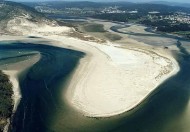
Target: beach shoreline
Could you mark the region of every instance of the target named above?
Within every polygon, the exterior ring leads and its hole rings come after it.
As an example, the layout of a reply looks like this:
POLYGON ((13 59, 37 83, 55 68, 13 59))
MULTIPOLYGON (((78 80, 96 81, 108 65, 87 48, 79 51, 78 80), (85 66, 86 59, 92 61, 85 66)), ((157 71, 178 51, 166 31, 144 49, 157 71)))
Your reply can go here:
MULTIPOLYGON (((108 117, 117 115, 129 111, 134 108, 138 105, 151 93, 162 83, 167 79, 171 77, 177 73, 180 69, 175 59, 171 58, 171 56, 161 56, 160 54, 160 57, 165 57, 170 60, 172 61, 172 67, 173 69, 168 74, 161 78, 162 79, 153 86, 155 87, 150 87, 148 92, 144 95, 143 94, 143 98, 137 100, 139 101, 135 103, 134 103, 129 107, 120 109, 119 111, 110 112, 110 113, 104 111, 103 113, 101 112, 94 111, 94 109, 91 105, 92 109, 91 110, 84 108, 87 106, 88 108, 89 101, 88 103, 84 102, 87 100, 88 102, 88 99, 83 99, 81 100, 78 98, 88 96, 90 97, 97 98, 97 102, 100 103, 102 102, 100 101, 105 99, 98 96, 99 93, 94 96, 92 94, 90 95, 85 95, 84 93, 85 91, 86 90, 81 87, 85 87, 86 83, 90 80, 87 80, 94 70, 94 72, 98 72, 94 69, 90 70, 89 73, 86 71, 88 68, 89 67, 94 67, 95 63, 90 64, 88 63, 91 63, 90 60, 81 60, 81 62, 76 71, 76 76, 74 72, 74 77, 72 78, 73 82, 71 81, 70 85, 68 88, 67 97, 69 96, 71 97, 67 99, 69 103, 77 109, 77 110, 83 114, 88 117, 108 117), (83 78, 85 72, 87 72, 86 74, 87 74, 84 82, 82 82, 83 84, 77 84, 81 86, 77 86, 82 90, 76 91, 77 83, 78 82, 80 82, 80 80, 76 78, 83 78), (76 95, 71 95, 74 94, 76 95), (83 105, 82 107, 80 106, 83 105)), ((112 63, 110 58, 109 55, 104 52, 101 54, 104 55, 106 59, 112 63)), ((114 107, 109 108, 111 107, 106 106, 106 103, 104 103, 105 107, 106 107, 113 110, 116 108, 113 108, 118 106, 116 104, 112 106, 114 107)), ((102 82, 100 80, 99 83, 93 83, 89 86, 98 85, 102 82)), ((93 89, 95 90, 88 88, 94 92, 91 93, 95 94, 98 89, 93 89)), ((92 77, 93 79, 96 78, 100 77, 101 76, 96 77, 94 74, 92 77)), ((133 93, 132 97, 133 96, 136 96, 138 99, 138 96, 133 93)), ((112 85, 110 81, 110 84, 105 86, 106 87, 108 87, 110 85, 112 85)), ((124 96, 119 97, 122 99, 124 96)), ((113 93, 113 99, 115 95, 113 93)), ((118 102, 118 105, 122 105, 123 104, 119 104, 118 102)), ((101 74, 100 72, 96 74, 101 74)), ((113 100, 109 100, 110 102, 113 100)), ((101 63, 100 59, 99 62, 101 63)), ((91 58, 93 56, 92 54, 91 58)), ((113 76, 115 75, 113 74, 112 74, 113 76)), ((109 90, 109 89, 110 88, 106 89, 109 90)), ((128 101, 124 102, 127 103, 127 102, 128 101)), ((95 60, 97 59, 96 57, 95 60)), ((103 81, 106 79, 102 80, 103 81)), ((148 89, 143 89, 146 90, 148 89)))
MULTIPOLYGON (((137 106, 140 103, 153 91, 163 82, 170 77, 176 74, 180 69, 176 60, 172 56, 164 52, 168 52, 170 52, 163 48, 161 50, 165 50, 162 54, 157 54, 158 50, 156 52, 156 49, 152 50, 152 47, 148 47, 143 43, 135 40, 129 39, 128 43, 129 42, 135 43, 135 48, 130 46, 124 47, 118 43, 108 42, 101 44, 95 42, 91 42, 82 40, 64 35, 66 29, 62 27, 64 33, 60 35, 47 35, 50 31, 48 26, 47 33, 45 29, 44 32, 40 31, 39 33, 36 31, 30 34, 34 36, 41 37, 35 43, 42 41, 43 39, 47 40, 46 44, 58 47, 81 51, 87 54, 86 56, 80 60, 80 62, 72 76, 69 84, 68 85, 67 90, 63 95, 63 100, 67 100, 68 104, 74 109, 75 109, 80 113, 86 116, 91 117, 108 117, 117 115, 130 110, 137 106), (157 78, 157 76, 161 76, 157 78)), ((23 41, 27 41, 27 39, 21 36, 20 39, 23 41)), ((61 29, 60 27, 57 34, 61 33, 61 29)), ((15 35, 15 38, 11 38, 10 40, 18 39, 15 35)), ((52 29, 54 33, 57 28, 56 28, 52 29)), ((8 38, 4 38, 3 40, 8 40, 8 38)), ((31 42, 36 39, 30 39, 31 42)))
MULTIPOLYGON (((117 115, 130 110, 137 106, 138 105, 151 93, 162 83, 167 79, 171 77, 176 74, 180 69, 177 62, 167 50, 162 48, 155 49, 155 47, 153 51, 152 47, 146 47, 142 48, 142 45, 136 48, 132 47, 128 47, 128 50, 126 47, 118 46, 119 44, 108 43, 103 45, 91 42, 82 41, 78 39, 71 38, 67 38, 62 36, 50 36, 48 38, 56 41, 60 41, 60 44, 56 45, 66 47, 68 46, 68 44, 71 49, 79 50, 86 53, 86 56, 80 60, 80 62, 69 82, 66 93, 62 95, 65 100, 65 96, 67 101, 74 109, 75 109, 82 114, 89 117, 108 117, 117 115), (115 66, 119 64, 114 64, 113 61, 110 56, 110 53, 107 53, 103 50, 111 48, 110 47, 114 49, 126 51, 127 50, 135 51, 145 53, 147 52, 151 54, 158 56, 159 59, 159 56, 163 62, 163 60, 170 61, 171 65, 170 65, 172 69, 156 83, 153 87, 150 87, 149 91, 136 103, 134 103, 131 107, 123 109, 119 111, 108 113, 99 114, 89 113, 92 111, 86 111, 86 110, 85 106, 81 107, 82 103, 77 100, 81 97, 87 96, 78 91, 77 92, 76 91, 77 87, 82 87, 88 83, 88 82, 87 78, 91 78, 89 77, 90 75, 92 78, 100 78, 100 76, 98 77, 96 75, 92 75, 94 71, 95 72, 102 74, 100 73, 95 70, 88 67, 95 67, 94 65, 98 63, 105 63, 106 61, 106 65, 110 65, 110 64, 115 66), (81 81, 77 78, 85 78, 83 84, 76 84, 81 82, 81 81), (98 62, 93 62, 93 60, 98 60, 98 62), (101 58, 105 58, 102 62, 101 58), (144 49, 144 48, 148 48, 149 49, 144 49), (87 77, 83 77, 85 76, 89 76, 87 77), (81 94, 76 93, 78 92, 81 94), (90 70, 87 69, 92 69, 90 70), (78 96, 77 98, 75 97, 78 96)), ((93 82, 90 86, 97 85, 101 83, 97 83, 93 82)), ((98 90, 96 89, 97 90, 90 89, 94 92, 98 90)), ((99 81, 103 83, 104 80, 99 81)), ((119 69, 122 67, 116 67, 119 69)), ((100 103, 100 100, 96 101, 100 103)), ((80 91, 85 91, 84 89, 80 91)), ((145 91, 148 89, 144 89, 145 91)), ((90 97, 92 97, 91 94, 90 97)))

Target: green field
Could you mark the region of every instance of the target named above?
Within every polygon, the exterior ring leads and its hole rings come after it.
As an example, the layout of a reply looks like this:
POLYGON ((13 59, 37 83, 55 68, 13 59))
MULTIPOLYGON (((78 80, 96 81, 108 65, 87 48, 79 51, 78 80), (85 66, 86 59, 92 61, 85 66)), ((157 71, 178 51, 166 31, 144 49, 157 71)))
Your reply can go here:
POLYGON ((121 40, 123 38, 120 36, 115 34, 107 33, 104 35, 104 36, 110 40, 113 41, 121 40))
POLYGON ((106 32, 106 30, 104 30, 104 25, 100 24, 89 24, 87 25, 86 25, 83 27, 86 32, 106 32))

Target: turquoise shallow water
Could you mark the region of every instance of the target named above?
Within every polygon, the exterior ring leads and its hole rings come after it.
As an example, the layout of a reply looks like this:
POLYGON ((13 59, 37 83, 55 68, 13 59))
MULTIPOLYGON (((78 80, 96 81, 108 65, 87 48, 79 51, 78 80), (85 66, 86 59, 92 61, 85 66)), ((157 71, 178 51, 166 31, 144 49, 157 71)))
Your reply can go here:
POLYGON ((180 53, 173 51, 176 58, 180 65, 181 69, 179 73, 173 77, 167 80, 161 85, 142 103, 136 108, 120 115, 108 118, 91 118, 85 117, 70 107, 64 99, 63 94, 65 90, 63 86, 67 83, 70 76, 77 65, 79 60, 85 55, 84 53, 71 50, 53 47, 49 46, 17 43, 13 43, 8 45, 1 43, 0 46, 0 66, 6 63, 10 64, 13 62, 19 61, 23 59, 27 59, 26 56, 31 56, 36 53, 40 53, 42 57, 38 63, 37 63, 29 69, 25 76, 20 76, 22 98, 14 117, 12 121, 11 131, 16 132, 190 132, 190 108, 189 104, 190 90, 190 65, 189 54, 183 46, 178 46, 180 53), (18 53, 22 51, 22 54, 18 53))

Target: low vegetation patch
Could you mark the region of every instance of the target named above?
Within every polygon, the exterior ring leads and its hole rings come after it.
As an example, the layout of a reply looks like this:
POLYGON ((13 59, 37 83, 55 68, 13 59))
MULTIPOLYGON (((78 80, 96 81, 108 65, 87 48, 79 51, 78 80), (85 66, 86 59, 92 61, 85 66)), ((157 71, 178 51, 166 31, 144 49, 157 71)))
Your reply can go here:
POLYGON ((109 40, 114 41, 121 40, 123 38, 119 35, 110 33, 106 33, 108 34, 105 34, 105 38, 106 36, 109 40))
POLYGON ((9 77, 6 75, 1 71, 0 72, 0 132, 2 132, 7 122, 7 119, 11 117, 13 106, 13 101, 12 97, 13 93, 12 88, 13 87, 10 81, 9 82, 9 77))
POLYGON ((89 24, 85 26, 84 25, 84 30, 87 32, 106 32, 106 30, 104 30, 104 25, 100 24, 89 24))
POLYGON ((82 33, 77 32, 73 31, 75 32, 70 32, 68 35, 68 36, 80 39, 85 41, 96 42, 102 44, 100 43, 105 43, 106 41, 102 39, 100 39, 87 35, 86 35, 82 33))

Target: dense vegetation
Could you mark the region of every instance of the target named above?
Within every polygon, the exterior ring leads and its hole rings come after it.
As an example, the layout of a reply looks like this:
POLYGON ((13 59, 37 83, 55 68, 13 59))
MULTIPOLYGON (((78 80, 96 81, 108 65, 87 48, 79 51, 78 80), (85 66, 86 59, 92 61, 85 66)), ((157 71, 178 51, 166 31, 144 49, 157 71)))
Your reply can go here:
POLYGON ((0 132, 4 130, 3 129, 7 122, 7 118, 11 117, 13 106, 12 93, 13 95, 12 86, 12 85, 9 80, 9 77, 0 71, 0 132))
MULTIPOLYGON (((185 6, 182 4, 177 3, 157 2, 140 3, 120 2, 89 2, 85 1, 81 2, 58 1, 56 2, 33 2, 27 3, 29 2, 22 3, 34 8, 39 7, 43 13, 47 13, 48 15, 55 16, 59 14, 63 15, 64 17, 68 16, 87 17, 108 20, 121 22, 138 23, 154 27, 159 31, 179 34, 183 36, 189 37, 190 25, 187 20, 186 22, 182 22, 176 21, 176 23, 174 19, 179 19, 188 17, 190 13, 190 8, 188 8, 189 6, 185 6), (179 13, 184 13, 183 16, 179 13), (171 17, 175 16, 175 18, 170 19, 172 18, 171 17), (170 5, 172 4, 173 6, 170 5), (153 13, 156 12, 158 13, 153 13)), ((87 26, 87 30, 91 30, 92 27, 87 26)), ((58 17, 61 18, 63 17, 58 17)))
POLYGON ((185 31, 190 31, 190 25, 185 23, 179 23, 171 24, 170 21, 160 20, 154 21, 148 20, 145 20, 141 21, 141 23, 146 25, 151 26, 158 27, 156 28, 160 31, 166 32, 170 32, 185 31))
POLYGON ((184 11, 189 11, 190 4, 184 4, 184 5, 177 3, 168 3, 164 1, 165 2, 150 2, 140 3, 124 2, 120 1, 116 2, 98 2, 80 1, 81 2, 75 1, 52 1, 48 2, 21 2, 24 4, 31 7, 42 6, 44 6, 54 8, 60 10, 67 8, 78 8, 83 9, 90 8, 94 10, 96 9, 97 10, 107 7, 112 6, 112 7, 116 6, 121 7, 118 9, 127 10, 139 10, 140 12, 154 11, 156 10, 162 12, 184 11), (184 7, 188 7, 189 8, 184 8, 184 7), (170 5, 174 4, 173 5, 173 6, 170 5))
POLYGON ((170 6, 161 4, 157 4, 143 3, 138 4, 137 2, 137 4, 127 5, 129 6, 124 5, 126 6, 122 6, 118 9, 123 10, 128 10, 126 11, 130 10, 128 11, 134 10, 138 10, 138 12, 145 15, 146 14, 149 12, 153 11, 157 11, 161 13, 179 12, 185 12, 190 13, 190 8, 181 7, 177 6, 170 6))
POLYGON ((140 14, 136 14, 122 13, 113 13, 111 14, 100 14, 92 16, 91 17, 100 19, 104 19, 113 21, 124 22, 135 21, 140 19, 141 17, 141 15, 140 14))

